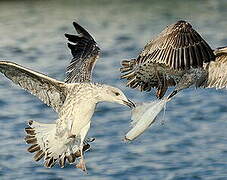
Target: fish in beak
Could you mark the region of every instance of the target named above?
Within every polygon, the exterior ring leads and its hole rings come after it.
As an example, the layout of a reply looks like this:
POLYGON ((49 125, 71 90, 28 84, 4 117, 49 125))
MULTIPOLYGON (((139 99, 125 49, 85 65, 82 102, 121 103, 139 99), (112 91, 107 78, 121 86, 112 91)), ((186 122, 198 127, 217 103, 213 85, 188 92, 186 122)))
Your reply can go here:
POLYGON ((130 107, 131 108, 135 108, 136 106, 132 101, 128 99, 129 100, 125 101, 123 99, 124 104, 130 107))

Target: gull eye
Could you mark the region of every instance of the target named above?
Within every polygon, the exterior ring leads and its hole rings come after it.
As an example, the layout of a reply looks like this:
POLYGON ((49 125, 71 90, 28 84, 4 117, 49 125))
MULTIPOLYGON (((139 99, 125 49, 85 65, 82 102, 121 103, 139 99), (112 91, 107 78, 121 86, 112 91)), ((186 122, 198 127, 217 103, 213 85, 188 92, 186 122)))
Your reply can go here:
POLYGON ((116 93, 115 91, 115 95, 118 96, 121 94, 117 92, 116 93))

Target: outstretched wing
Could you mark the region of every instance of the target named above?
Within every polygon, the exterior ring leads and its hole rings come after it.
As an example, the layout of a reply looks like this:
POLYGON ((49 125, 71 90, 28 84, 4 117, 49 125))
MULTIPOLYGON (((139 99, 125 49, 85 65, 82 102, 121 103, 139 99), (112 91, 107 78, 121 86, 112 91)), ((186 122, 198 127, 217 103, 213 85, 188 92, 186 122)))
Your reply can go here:
POLYGON ((189 69, 192 67, 203 67, 203 62, 207 62, 214 61, 215 57, 211 48, 199 34, 194 30, 190 24, 184 21, 179 21, 175 24, 172 24, 163 31, 154 39, 147 44, 144 49, 139 55, 137 59, 137 63, 149 63, 149 61, 160 63, 162 63, 174 69, 189 69))
POLYGON ((208 72, 207 82, 206 80, 204 87, 209 88, 214 88, 218 89, 227 88, 227 47, 226 47, 215 50, 214 52, 216 56, 216 60, 214 62, 210 62, 207 66, 208 72))
POLYGON ((73 58, 70 63, 70 64, 67 68, 65 83, 88 82, 90 82, 92 77, 92 71, 98 58, 100 51, 99 47, 97 46, 95 41, 92 37, 85 29, 75 22, 73 22, 73 24, 76 30, 79 35, 75 35, 65 34, 65 36, 68 40, 69 41, 68 46, 71 50, 71 51, 73 58))
POLYGON ((65 86, 63 82, 58 81, 43 74, 34 71, 24 67, 12 62, 6 61, 0 61, 0 72, 2 73, 16 84, 20 86, 24 89, 28 91, 32 94, 36 96, 46 104, 49 106, 51 106, 54 110, 58 112, 64 101, 66 97, 65 86))

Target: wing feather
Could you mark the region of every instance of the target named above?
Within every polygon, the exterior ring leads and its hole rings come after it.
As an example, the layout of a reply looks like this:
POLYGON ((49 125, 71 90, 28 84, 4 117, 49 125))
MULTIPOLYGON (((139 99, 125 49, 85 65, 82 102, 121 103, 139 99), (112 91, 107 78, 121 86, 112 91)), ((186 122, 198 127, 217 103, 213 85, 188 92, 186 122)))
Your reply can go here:
POLYGON ((34 71, 24 67, 12 62, 6 61, 0 61, 0 72, 2 73, 13 82, 37 97, 49 106, 51 106, 54 110, 58 112, 61 106, 63 105, 66 95, 64 83, 56 80, 45 75, 34 71))
POLYGON ((184 21, 178 21, 177 23, 169 26, 163 31, 154 39, 147 44, 144 49, 137 58, 137 62, 145 63, 149 60, 148 62, 152 62, 163 63, 174 69, 189 69, 192 67, 202 67, 204 62, 205 63, 215 60, 215 57, 211 48, 199 34, 194 30, 190 24, 184 21), (177 55, 178 49, 179 51, 183 50, 185 53, 180 56, 177 55), (199 48, 203 56, 197 56, 195 53, 199 52, 199 48), (171 50, 165 50, 171 46, 171 50), (167 55, 161 55, 167 53, 171 53, 167 55))
POLYGON ((216 56, 216 60, 212 62, 211 62, 207 65, 208 75, 207 80, 205 83, 204 87, 209 88, 214 88, 218 89, 227 88, 227 47, 223 48, 221 48, 214 51, 214 52, 216 56))
POLYGON ((100 50, 95 41, 92 37, 85 29, 75 22, 73 22, 74 27, 78 34, 78 35, 65 34, 65 36, 68 40, 69 41, 68 46, 71 51, 73 58, 70 63, 68 67, 67 67, 65 83, 87 82, 90 82, 92 77, 92 72, 96 62, 100 53, 100 50))

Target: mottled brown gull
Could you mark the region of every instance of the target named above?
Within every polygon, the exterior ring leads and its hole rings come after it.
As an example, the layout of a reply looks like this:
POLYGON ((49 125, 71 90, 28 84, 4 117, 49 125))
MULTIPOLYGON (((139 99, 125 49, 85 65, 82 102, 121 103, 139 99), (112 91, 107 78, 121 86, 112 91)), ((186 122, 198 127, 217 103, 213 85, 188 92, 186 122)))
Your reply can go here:
POLYGON ((152 87, 158 89, 156 94, 158 98, 162 98, 170 86, 175 86, 174 90, 168 97, 172 97, 180 91, 193 85, 196 87, 209 88, 214 88, 218 89, 227 87, 227 47, 212 50, 206 42, 193 28, 187 21, 179 21, 178 22, 169 26, 165 29, 155 38, 148 43, 136 59, 127 60, 123 60, 121 71, 123 73, 121 77, 127 79, 127 86, 134 88, 138 88, 142 91, 150 91, 152 87))
POLYGON ((73 23, 75 28, 80 36, 68 35, 65 36, 75 44, 68 44, 71 50, 74 58, 68 68, 66 82, 62 82, 49 77, 45 75, 12 62, 6 61, 0 61, 0 72, 2 73, 13 82, 37 97, 55 110, 58 114, 58 118, 55 123, 49 124, 41 123, 34 121, 29 121, 29 127, 25 129, 28 134, 24 140, 31 145, 28 149, 29 152, 36 152, 34 159, 37 161, 44 157, 44 165, 47 167, 51 167, 58 161, 61 167, 65 167, 66 159, 69 163, 73 163, 77 157, 81 157, 79 164, 76 165, 83 170, 86 171, 83 152, 90 147, 86 142, 85 138, 90 127, 91 119, 97 103, 105 101, 112 102, 133 107, 134 105, 124 94, 120 89, 108 85, 95 83, 90 82, 92 70, 99 53, 99 49, 94 40, 86 30, 76 23, 73 23))

